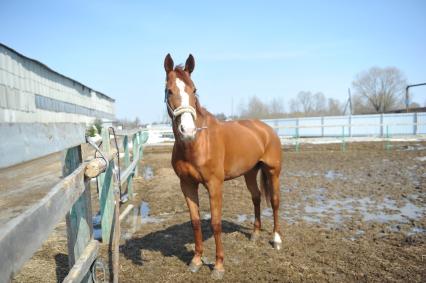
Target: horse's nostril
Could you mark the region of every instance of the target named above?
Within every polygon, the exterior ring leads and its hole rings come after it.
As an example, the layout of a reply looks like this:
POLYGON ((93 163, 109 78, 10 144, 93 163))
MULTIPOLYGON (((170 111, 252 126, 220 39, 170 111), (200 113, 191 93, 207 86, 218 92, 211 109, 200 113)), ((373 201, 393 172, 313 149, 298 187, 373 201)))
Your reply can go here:
POLYGON ((182 125, 180 125, 180 131, 183 132, 184 132, 184 126, 182 125))

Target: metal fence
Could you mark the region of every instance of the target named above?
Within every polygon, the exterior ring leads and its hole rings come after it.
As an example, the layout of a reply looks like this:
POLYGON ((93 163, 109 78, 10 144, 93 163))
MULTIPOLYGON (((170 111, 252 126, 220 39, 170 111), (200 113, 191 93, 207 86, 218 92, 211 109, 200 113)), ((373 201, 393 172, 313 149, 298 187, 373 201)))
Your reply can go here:
POLYGON ((275 119, 262 120, 275 129, 280 137, 338 137, 342 136, 355 137, 378 137, 402 135, 413 135, 426 134, 426 112, 420 112, 416 113, 381 114, 365 115, 334 116, 324 117, 313 117, 297 118, 275 119))
MULTIPOLYGON (((404 136, 421 135, 426 134, 426 112, 419 112, 417 113, 402 113, 340 116, 312 117, 296 118, 274 119, 264 119, 262 121, 274 128, 278 135, 284 140, 288 138, 323 138, 346 137, 377 137, 404 136)), ((150 134, 150 138, 147 143, 152 144, 157 144, 172 141, 174 140, 172 128, 161 124, 161 127, 154 127, 146 129, 150 134)))

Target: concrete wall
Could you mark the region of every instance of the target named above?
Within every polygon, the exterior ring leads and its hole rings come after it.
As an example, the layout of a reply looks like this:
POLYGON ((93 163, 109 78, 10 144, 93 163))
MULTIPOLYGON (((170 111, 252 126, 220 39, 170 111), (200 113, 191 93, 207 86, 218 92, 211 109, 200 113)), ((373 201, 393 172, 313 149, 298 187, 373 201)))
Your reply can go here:
POLYGON ((39 62, 24 56, 4 45, 0 44, 0 123, 9 122, 21 123, 38 122, 44 123, 55 122, 88 123, 92 122, 96 118, 102 118, 110 120, 115 117, 114 100, 105 95, 90 88, 74 80, 56 72, 39 62))

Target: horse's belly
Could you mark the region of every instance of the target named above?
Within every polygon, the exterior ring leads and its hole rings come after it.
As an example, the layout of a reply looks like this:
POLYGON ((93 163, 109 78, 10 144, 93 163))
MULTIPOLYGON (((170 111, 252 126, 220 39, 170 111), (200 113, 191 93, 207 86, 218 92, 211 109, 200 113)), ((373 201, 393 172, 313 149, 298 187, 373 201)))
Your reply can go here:
POLYGON ((232 156, 225 157, 225 162, 224 166, 225 174, 225 180, 233 179, 240 176, 244 174, 250 170, 255 167, 260 160, 262 155, 260 150, 244 151, 240 151, 238 150, 231 153, 232 156))

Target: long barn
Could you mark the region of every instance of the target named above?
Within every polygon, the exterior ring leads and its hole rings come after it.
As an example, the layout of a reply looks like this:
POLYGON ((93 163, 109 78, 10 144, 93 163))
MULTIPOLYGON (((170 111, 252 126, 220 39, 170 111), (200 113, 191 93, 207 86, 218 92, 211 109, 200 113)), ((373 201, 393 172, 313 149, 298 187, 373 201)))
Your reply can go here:
POLYGON ((114 105, 114 99, 79 82, 55 71, 38 61, 25 56, 12 49, 0 43, 0 123, 16 123, 39 122, 43 123, 60 122, 90 123, 96 118, 112 120, 115 116, 114 105))
POLYGON ((115 119, 115 100, 108 96, 64 75, 57 72, 40 62, 23 55, 0 42, 0 169, 83 143, 85 139, 85 130, 96 118, 107 122, 115 119))

